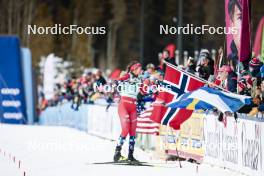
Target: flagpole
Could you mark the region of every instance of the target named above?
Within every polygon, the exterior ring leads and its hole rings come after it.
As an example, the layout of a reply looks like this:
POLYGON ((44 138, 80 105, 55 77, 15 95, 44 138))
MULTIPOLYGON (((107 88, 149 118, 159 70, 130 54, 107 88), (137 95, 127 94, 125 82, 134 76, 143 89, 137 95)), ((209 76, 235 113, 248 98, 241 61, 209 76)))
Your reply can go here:
MULTIPOLYGON (((177 137, 176 141, 175 139, 173 139, 175 143, 176 148, 175 146, 176 150, 176 154, 178 158, 180 168, 182 168, 182 167, 181 163, 180 158, 177 147, 178 139, 179 136, 175 136, 177 137)), ((173 136, 174 136, 173 131, 171 127, 169 127, 173 136)), ((168 128, 169 124, 168 126, 169 122, 167 125, 168 128)), ((167 130, 166 129, 166 131, 167 131, 167 130)))
MULTIPOLYGON (((164 60, 164 64, 165 62, 166 64, 167 65, 174 68, 175 69, 184 73, 200 81, 202 81, 208 84, 212 83, 211 84, 213 83, 211 82, 209 82, 209 81, 202 78, 198 77, 194 74, 187 72, 184 70, 177 68, 178 67, 174 65, 169 63, 164 60)), ((223 91, 227 92, 228 93, 233 93, 217 85, 214 85, 214 87, 216 87, 222 90, 223 91)))

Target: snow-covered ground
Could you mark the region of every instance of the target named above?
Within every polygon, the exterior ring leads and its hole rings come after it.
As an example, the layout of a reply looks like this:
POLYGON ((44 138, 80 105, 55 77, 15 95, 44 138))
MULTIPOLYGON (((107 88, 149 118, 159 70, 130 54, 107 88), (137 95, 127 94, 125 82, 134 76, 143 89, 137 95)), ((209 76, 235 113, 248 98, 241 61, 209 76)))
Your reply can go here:
POLYGON ((27 176, 103 176, 107 175, 124 176, 138 176, 142 175, 146 176, 175 175, 179 176, 182 175, 186 176, 193 175, 212 175, 216 176, 231 175, 238 175, 238 173, 232 172, 229 170, 211 166, 204 164, 199 165, 197 173, 196 164, 192 164, 187 162, 182 162, 182 168, 180 168, 178 162, 167 163, 167 164, 162 161, 152 160, 150 156, 142 151, 137 150, 135 157, 142 161, 146 161, 155 165, 155 167, 141 166, 135 166, 113 165, 109 164, 101 165, 91 164, 97 162, 102 162, 111 161, 114 152, 115 142, 113 142, 89 135, 83 132, 65 127, 30 126, 14 125, 8 125, 0 124, 0 176, 23 176, 24 174, 27 176), (20 169, 19 166, 19 160, 20 162, 20 169))

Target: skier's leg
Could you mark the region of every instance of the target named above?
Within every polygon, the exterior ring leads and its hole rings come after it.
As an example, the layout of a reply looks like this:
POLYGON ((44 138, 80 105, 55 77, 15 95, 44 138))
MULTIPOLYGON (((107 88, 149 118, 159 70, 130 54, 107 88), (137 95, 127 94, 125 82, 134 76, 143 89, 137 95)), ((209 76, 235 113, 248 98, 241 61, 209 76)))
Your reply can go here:
POLYGON ((122 147, 125 141, 126 137, 119 136, 117 143, 117 147, 118 146, 122 147))
POLYGON ((119 160, 124 158, 124 156, 123 158, 121 154, 122 146, 124 143, 126 137, 122 137, 121 135, 118 139, 117 145, 115 150, 114 159, 115 162, 119 161, 119 160))
POLYGON ((127 108, 123 102, 121 101, 118 107, 118 112, 120 120, 122 131, 121 130, 121 135, 122 137, 126 137, 128 135, 130 127, 130 122, 129 115, 127 109, 127 108))
POLYGON ((118 161, 123 158, 121 154, 122 146, 129 131, 129 116, 125 106, 122 101, 119 103, 118 110, 118 111, 120 119, 121 127, 122 129, 120 137, 119 137, 117 145, 115 151, 114 157, 114 161, 118 161))
POLYGON ((133 160, 134 160, 133 154, 134 152, 135 140, 135 136, 130 136, 129 139, 129 148, 128 159, 132 161, 133 160))
POLYGON ((130 120, 129 127, 130 125, 129 130, 129 135, 132 136, 136 136, 137 119, 137 117, 136 106, 134 109, 134 106, 131 113, 130 111, 129 118, 130 120))
POLYGON ((136 108, 134 112, 134 109, 133 111, 130 115, 130 125, 129 136, 130 134, 129 143, 129 147, 128 160, 132 161, 136 161, 138 162, 134 157, 133 155, 134 151, 135 141, 136 131, 137 121, 137 117, 136 108))

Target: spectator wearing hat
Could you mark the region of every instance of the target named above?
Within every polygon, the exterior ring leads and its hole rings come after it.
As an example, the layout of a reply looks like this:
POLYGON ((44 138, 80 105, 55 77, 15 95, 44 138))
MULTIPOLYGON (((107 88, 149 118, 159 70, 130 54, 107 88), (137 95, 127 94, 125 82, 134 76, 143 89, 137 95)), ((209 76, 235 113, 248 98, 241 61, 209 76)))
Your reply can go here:
POLYGON ((261 77, 261 75, 260 68, 261 68, 263 64, 258 58, 255 57, 251 59, 249 63, 249 70, 253 78, 254 77, 261 77))
POLYGON ((209 51, 205 49, 202 49, 199 56, 198 65, 196 68, 196 70, 198 73, 199 77, 204 78, 202 79, 209 80, 207 79, 211 76, 209 75, 214 75, 214 61, 210 58, 209 51))
POLYGON ((149 64, 147 64, 146 69, 146 71, 145 71, 143 76, 145 80, 146 79, 148 78, 155 73, 155 65, 151 63, 149 64))
POLYGON ((219 73, 218 78, 221 82, 221 86, 225 89, 231 92, 237 92, 237 74, 232 70, 230 66, 226 65, 223 65, 218 71, 219 73))

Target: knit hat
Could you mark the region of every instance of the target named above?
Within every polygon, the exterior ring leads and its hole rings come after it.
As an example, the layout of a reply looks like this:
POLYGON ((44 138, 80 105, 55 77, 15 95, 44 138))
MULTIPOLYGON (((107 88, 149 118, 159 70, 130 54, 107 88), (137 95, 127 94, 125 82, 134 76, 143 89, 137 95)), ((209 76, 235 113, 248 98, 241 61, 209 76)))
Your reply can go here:
POLYGON ((140 63, 137 63, 133 64, 130 68, 131 71, 133 71, 140 67, 142 67, 140 63))
POLYGON ((155 68, 154 64, 150 63, 149 64, 148 63, 146 67, 147 69, 150 68, 154 69, 155 68))
POLYGON ((255 57, 251 59, 249 63, 249 66, 255 68, 259 68, 263 65, 262 62, 257 58, 255 57))
POLYGON ((200 60, 202 60, 206 58, 209 58, 209 54, 210 54, 208 50, 206 49, 201 49, 199 57, 200 60))

